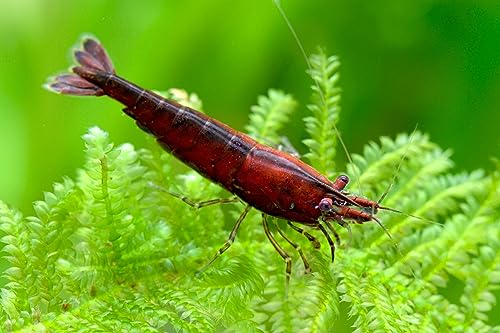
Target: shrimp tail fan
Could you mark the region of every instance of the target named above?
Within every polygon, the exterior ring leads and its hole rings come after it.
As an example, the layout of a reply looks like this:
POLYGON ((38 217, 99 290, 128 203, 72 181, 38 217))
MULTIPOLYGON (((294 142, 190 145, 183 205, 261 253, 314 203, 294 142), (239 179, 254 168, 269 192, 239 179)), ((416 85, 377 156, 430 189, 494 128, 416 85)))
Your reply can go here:
POLYGON ((72 73, 65 73, 49 78, 49 82, 44 86, 49 90, 57 93, 70 95, 83 96, 101 96, 105 94, 101 87, 105 83, 107 78, 115 73, 112 63, 107 53, 103 47, 95 38, 84 37, 81 44, 81 49, 74 49, 74 56, 79 65, 71 68, 72 73))

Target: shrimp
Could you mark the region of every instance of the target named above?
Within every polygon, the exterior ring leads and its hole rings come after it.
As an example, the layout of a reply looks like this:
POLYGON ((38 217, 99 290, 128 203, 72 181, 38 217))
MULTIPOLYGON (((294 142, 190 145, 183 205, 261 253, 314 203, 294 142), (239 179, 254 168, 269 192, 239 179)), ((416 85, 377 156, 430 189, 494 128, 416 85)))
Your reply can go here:
MULTIPOLYGON (((378 209, 388 209, 377 202, 361 197, 348 195, 344 190, 350 179, 343 174, 332 182, 313 168, 296 157, 274 148, 259 143, 247 135, 232 128, 225 124, 202 113, 144 89, 118 76, 106 51, 96 39, 87 37, 82 42, 82 48, 73 51, 78 64, 68 73, 52 77, 45 86, 51 91, 62 94, 81 96, 107 96, 123 104, 125 113, 136 121, 139 127, 154 136, 159 144, 167 151, 208 179, 218 184, 247 204, 226 242, 206 267, 214 261, 232 245, 240 225, 251 208, 259 210, 262 214, 265 234, 286 263, 286 278, 288 283, 291 273, 291 259, 274 238, 269 229, 267 215, 289 221, 289 225, 295 230, 305 235, 317 249, 320 245, 315 238, 292 223, 297 223, 320 230, 327 239, 331 249, 332 263, 335 255, 335 246, 327 230, 323 227, 322 222, 326 222, 328 229, 340 240, 329 221, 345 226, 344 218, 360 223, 374 221, 381 225, 378 219, 374 216, 378 209)), ((289 243, 297 249, 297 245, 284 236, 289 243)), ((309 269, 307 262, 301 253, 305 267, 309 269)))

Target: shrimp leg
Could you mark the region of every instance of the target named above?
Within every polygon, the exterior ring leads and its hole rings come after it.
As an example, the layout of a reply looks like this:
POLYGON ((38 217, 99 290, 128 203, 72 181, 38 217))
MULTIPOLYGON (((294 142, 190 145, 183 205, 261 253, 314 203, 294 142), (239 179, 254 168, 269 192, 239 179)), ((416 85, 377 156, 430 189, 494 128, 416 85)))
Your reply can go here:
POLYGON ((202 201, 197 202, 192 200, 185 196, 172 192, 167 192, 171 195, 181 200, 185 203, 192 207, 197 209, 213 205, 220 204, 231 203, 240 201, 240 199, 236 196, 228 198, 219 198, 202 201))
POLYGON ((231 203, 240 201, 239 197, 234 196, 229 198, 220 198, 212 199, 204 201, 195 201, 181 194, 174 192, 168 190, 162 187, 152 183, 150 183, 151 186, 163 192, 181 200, 185 203, 192 207, 197 209, 217 204, 231 203))
POLYGON ((318 222, 318 227, 324 235, 326 238, 330 246, 331 252, 332 263, 334 262, 335 254, 335 245, 333 241, 327 231, 320 222, 319 224, 318 222))
POLYGON ((298 252, 302 260, 304 265, 305 273, 307 274, 311 273, 311 268, 300 246, 296 243, 291 240, 281 229, 277 224, 276 227, 278 231, 282 238, 283 238, 298 252))
POLYGON ((286 264, 286 289, 288 290, 289 283, 292 269, 292 264, 290 255, 282 248, 273 236, 269 229, 269 226, 267 218, 267 214, 262 213, 262 220, 265 233, 267 237, 276 250, 280 255, 282 257, 286 264))
POLYGON ((326 220, 322 221, 325 223, 328 228, 333 234, 338 244, 340 244, 340 237, 330 222, 331 221, 326 220))
POLYGON ((197 274, 199 274, 203 272, 217 259, 231 246, 234 241, 235 238, 238 230, 241 224, 245 218, 251 208, 251 206, 247 205, 242 213, 236 222, 231 232, 229 237, 222 247, 219 249, 211 261, 202 268, 197 274))
POLYGON ((303 229, 294 225, 292 222, 288 221, 288 225, 294 230, 299 233, 303 235, 311 242, 312 246, 316 249, 320 249, 321 245, 321 243, 313 236, 309 233, 303 229))

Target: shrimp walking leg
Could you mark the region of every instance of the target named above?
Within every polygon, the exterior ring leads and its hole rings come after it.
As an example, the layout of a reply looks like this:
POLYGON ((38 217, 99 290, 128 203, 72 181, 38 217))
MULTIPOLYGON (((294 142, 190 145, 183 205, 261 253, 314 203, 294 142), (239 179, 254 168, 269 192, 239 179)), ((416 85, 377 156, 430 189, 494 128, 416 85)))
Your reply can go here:
POLYGON ((340 244, 340 237, 330 222, 331 221, 326 220, 324 221, 323 221, 331 232, 333 233, 334 237, 338 244, 340 244))
POLYGON ((282 238, 283 238, 298 252, 303 262, 305 271, 307 274, 311 272, 311 268, 300 246, 296 243, 291 240, 281 229, 277 224, 276 227, 278 231, 282 238))
POLYGON ((211 261, 202 268, 198 273, 202 273, 204 271, 216 260, 231 246, 234 241, 235 238, 238 230, 241 224, 245 218, 251 208, 251 206, 247 205, 244 210, 236 222, 231 232, 229 237, 222 247, 219 249, 211 261))
POLYGON ((262 220, 265 233, 267 237, 276 250, 280 255, 282 257, 286 264, 286 286, 288 287, 290 279, 292 267, 292 263, 290 255, 281 247, 272 234, 269 229, 269 223, 268 225, 267 215, 263 213, 262 216, 262 220))
POLYGON ((335 254, 335 245, 333 241, 327 231, 320 222, 319 224, 318 222, 318 227, 324 235, 328 242, 331 250, 331 253, 332 263, 334 262, 335 254))
MULTIPOLYGON (((336 221, 341 227, 346 228, 349 234, 349 244, 352 240, 352 232, 350 224, 344 220, 342 216, 338 216, 333 220, 336 221)), ((334 229, 329 220, 326 221, 327 226, 331 231, 335 233, 334 229)))
POLYGON ((185 203, 192 207, 197 209, 201 208, 218 204, 232 203, 240 201, 240 199, 236 197, 224 198, 219 198, 202 201, 197 202, 187 197, 173 192, 169 192, 169 194, 181 200, 185 203))
POLYGON ((321 243, 313 236, 302 228, 298 227, 292 223, 293 222, 288 221, 288 225, 294 230, 299 233, 303 235, 311 242, 312 246, 316 249, 320 249, 321 245, 321 243))
POLYGON ((197 209, 218 204, 232 203, 240 201, 239 197, 234 196, 229 198, 219 198, 202 201, 196 201, 189 198, 188 197, 178 193, 170 191, 155 184, 150 185, 161 191, 172 196, 181 200, 185 203, 192 207, 197 209))

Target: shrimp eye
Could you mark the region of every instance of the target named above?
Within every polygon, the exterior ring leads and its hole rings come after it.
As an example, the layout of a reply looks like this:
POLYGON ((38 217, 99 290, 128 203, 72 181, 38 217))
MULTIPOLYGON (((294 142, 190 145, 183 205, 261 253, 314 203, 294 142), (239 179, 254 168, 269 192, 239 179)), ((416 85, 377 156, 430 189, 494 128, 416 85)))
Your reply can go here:
POLYGON ((328 212, 332 210, 333 206, 333 202, 331 198, 322 198, 320 202, 315 208, 318 209, 323 212, 328 212))
POLYGON ((348 184, 350 180, 348 176, 346 175, 341 175, 337 178, 341 181, 347 184, 347 182, 348 184))
POLYGON ((338 191, 343 191, 347 185, 349 181, 349 177, 345 175, 339 175, 335 180, 333 184, 333 187, 338 191))

